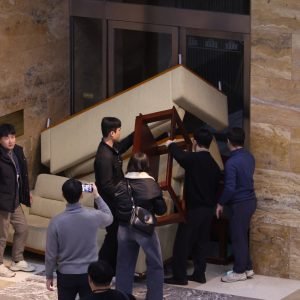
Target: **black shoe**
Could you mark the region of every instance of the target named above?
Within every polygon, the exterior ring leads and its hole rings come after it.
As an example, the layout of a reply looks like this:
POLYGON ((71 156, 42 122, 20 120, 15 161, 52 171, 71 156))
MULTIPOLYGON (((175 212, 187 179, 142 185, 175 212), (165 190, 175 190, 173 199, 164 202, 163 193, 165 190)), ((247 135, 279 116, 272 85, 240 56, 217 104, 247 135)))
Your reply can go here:
POLYGON ((202 275, 195 277, 197 276, 192 275, 188 275, 188 280, 190 281, 194 281, 202 284, 206 283, 206 279, 205 274, 200 274, 202 275))
POLYGON ((164 279, 164 283, 175 285, 188 285, 188 281, 186 280, 181 279, 177 279, 173 277, 169 278, 164 279))

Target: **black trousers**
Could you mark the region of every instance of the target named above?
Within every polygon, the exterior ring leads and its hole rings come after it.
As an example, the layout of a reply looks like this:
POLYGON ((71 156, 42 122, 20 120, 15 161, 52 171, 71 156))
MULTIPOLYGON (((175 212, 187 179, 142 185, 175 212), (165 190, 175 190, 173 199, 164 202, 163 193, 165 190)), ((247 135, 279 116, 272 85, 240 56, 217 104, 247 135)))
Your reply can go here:
POLYGON ((76 295, 79 294, 80 298, 82 298, 90 294, 91 290, 88 281, 88 274, 63 274, 57 271, 57 284, 58 296, 58 300, 74 300, 76 299, 76 295))
POLYGON ((234 262, 233 271, 237 273, 242 273, 253 268, 252 263, 250 256, 249 249, 249 231, 251 218, 255 211, 256 207, 256 200, 251 200, 249 201, 241 202, 230 206, 231 213, 230 220, 230 231, 232 247, 234 258, 234 262))
POLYGON ((115 273, 116 269, 117 255, 118 247, 117 236, 119 223, 114 216, 114 220, 113 222, 110 226, 106 227, 106 233, 104 241, 102 246, 99 252, 99 260, 103 260, 110 264, 114 271, 115 273))
POLYGON ((181 280, 187 280, 187 260, 191 252, 192 254, 194 265, 194 272, 193 274, 195 278, 199 277, 206 271, 206 258, 208 254, 209 247, 211 223, 214 213, 214 207, 198 207, 200 208, 189 209, 187 212, 187 223, 179 223, 174 244, 173 251, 172 269, 174 278, 181 280))

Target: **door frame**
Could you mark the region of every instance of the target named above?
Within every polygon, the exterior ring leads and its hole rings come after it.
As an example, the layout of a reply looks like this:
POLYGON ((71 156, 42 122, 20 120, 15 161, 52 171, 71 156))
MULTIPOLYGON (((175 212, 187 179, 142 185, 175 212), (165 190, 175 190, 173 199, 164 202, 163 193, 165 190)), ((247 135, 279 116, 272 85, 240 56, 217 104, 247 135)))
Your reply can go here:
MULTIPOLYGON (((207 11, 195 10, 156 6, 94 0, 69 0, 70 6, 70 16, 77 16, 103 19, 103 24, 107 24, 107 20, 112 20, 126 22, 131 22, 143 24, 154 24, 179 28, 179 34, 180 44, 182 44, 183 30, 193 30, 211 35, 211 37, 228 38, 238 39, 244 42, 244 128, 248 134, 250 131, 250 52, 251 15, 246 15, 207 11)), ((106 63, 108 55, 105 49, 106 56, 103 63, 103 72, 107 72, 107 68, 106 63)), ((103 34, 103 46, 108 42, 107 30, 103 34)), ((179 53, 184 55, 183 48, 178 46, 179 53)), ((71 93, 71 104, 73 102, 71 93)), ((72 61, 71 63, 71 72, 72 70, 72 61)), ((73 90, 71 82, 71 91, 73 90)))
POLYGON ((112 96, 115 93, 114 88, 115 84, 114 75, 114 70, 115 62, 114 57, 115 35, 115 29, 122 29, 127 30, 147 32, 164 33, 171 34, 172 38, 172 52, 171 63, 170 67, 176 65, 178 61, 178 50, 179 38, 178 27, 172 26, 158 25, 141 23, 122 21, 112 20, 108 20, 108 42, 107 46, 108 64, 108 96, 112 96))

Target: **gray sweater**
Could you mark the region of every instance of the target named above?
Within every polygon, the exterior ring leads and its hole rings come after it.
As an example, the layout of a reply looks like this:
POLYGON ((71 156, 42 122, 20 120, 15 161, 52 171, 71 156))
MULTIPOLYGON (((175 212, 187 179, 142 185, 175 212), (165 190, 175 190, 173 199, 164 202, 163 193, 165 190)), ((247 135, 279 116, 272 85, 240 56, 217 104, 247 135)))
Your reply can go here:
POLYGON ((52 279, 55 268, 62 274, 82 274, 87 273, 88 264, 98 259, 97 238, 97 232, 99 228, 104 228, 112 224, 113 218, 110 210, 101 197, 99 197, 94 200, 98 209, 90 209, 82 207, 80 203, 78 202, 74 204, 67 204, 64 212, 54 217, 51 221, 47 230, 47 235, 45 261, 45 270, 47 279, 52 279))

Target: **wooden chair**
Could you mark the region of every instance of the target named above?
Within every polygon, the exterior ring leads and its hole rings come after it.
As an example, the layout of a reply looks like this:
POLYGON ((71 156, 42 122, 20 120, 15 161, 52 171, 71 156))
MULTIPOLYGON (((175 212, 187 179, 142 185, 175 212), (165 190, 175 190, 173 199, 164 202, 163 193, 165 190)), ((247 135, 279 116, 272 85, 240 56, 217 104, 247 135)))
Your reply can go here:
POLYGON ((171 183, 172 177, 173 158, 165 145, 159 145, 153 135, 149 126, 150 124, 170 121, 169 136, 170 139, 174 139, 176 135, 180 135, 183 139, 183 142, 178 143, 179 146, 185 149, 191 150, 192 143, 184 128, 181 120, 174 106, 172 109, 149 114, 136 116, 135 127, 135 131, 133 147, 133 152, 144 152, 149 156, 151 173, 157 181, 158 177, 160 157, 163 153, 168 155, 167 162, 167 168, 165 177, 165 181, 160 182, 161 189, 167 191, 174 203, 175 211, 168 215, 158 217, 158 225, 163 225, 185 221, 185 202, 183 198, 181 199, 175 193, 171 183))

